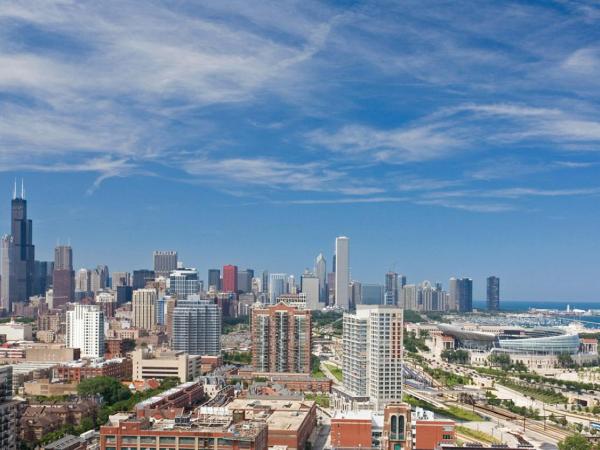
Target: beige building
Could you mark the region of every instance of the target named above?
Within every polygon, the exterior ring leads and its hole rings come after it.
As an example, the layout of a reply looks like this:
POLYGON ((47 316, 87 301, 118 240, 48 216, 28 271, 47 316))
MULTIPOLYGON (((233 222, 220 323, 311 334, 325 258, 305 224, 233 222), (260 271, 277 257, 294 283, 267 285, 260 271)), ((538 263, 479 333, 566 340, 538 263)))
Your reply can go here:
POLYGON ((32 325, 28 323, 17 323, 12 320, 9 322, 4 324, 0 324, 0 335, 6 335, 6 341, 33 341, 32 325))
POLYGON ((65 348, 64 346, 56 345, 43 345, 37 346, 37 345, 25 349, 25 358, 27 361, 50 362, 66 362, 79 359, 81 353, 79 348, 65 348))
POLYGON ((153 289, 139 289, 133 292, 132 311, 133 326, 139 329, 150 331, 154 329, 157 325, 156 317, 157 297, 157 292, 153 289))
POLYGON ((133 352, 133 380, 136 381, 154 378, 159 379, 178 377, 182 383, 192 380, 196 377, 202 375, 201 355, 189 355, 185 352, 165 351, 150 352, 144 349, 140 349, 133 352))
POLYGON ((40 380, 24 382, 24 395, 37 396, 52 396, 73 395, 77 394, 77 388, 78 384, 77 382, 67 383, 53 383, 46 379, 38 379, 40 380))

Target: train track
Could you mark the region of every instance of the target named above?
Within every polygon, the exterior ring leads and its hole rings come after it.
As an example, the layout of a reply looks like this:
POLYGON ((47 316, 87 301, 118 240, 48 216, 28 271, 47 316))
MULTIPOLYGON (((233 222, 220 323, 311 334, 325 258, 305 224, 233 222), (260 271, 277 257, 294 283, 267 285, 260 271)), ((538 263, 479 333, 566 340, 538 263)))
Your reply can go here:
POLYGON ((510 412, 491 407, 475 405, 474 410, 488 415, 494 417, 520 424, 524 424, 524 428, 541 434, 557 441, 560 441, 573 434, 569 432, 548 424, 544 425, 532 419, 525 419, 521 416, 518 416, 510 412))

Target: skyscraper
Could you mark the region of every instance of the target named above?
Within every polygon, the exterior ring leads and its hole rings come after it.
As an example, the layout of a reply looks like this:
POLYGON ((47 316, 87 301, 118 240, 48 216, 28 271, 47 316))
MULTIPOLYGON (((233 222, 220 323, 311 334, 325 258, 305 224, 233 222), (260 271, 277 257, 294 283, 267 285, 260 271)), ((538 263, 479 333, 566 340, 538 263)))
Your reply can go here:
POLYGON ((208 301, 197 298, 192 298, 187 300, 178 300, 176 305, 173 310, 173 327, 172 346, 174 350, 183 351, 191 355, 220 355, 221 317, 221 310, 218 305, 208 301))
POLYGON ((133 292, 132 307, 132 312, 133 326, 139 329, 149 331, 153 330, 157 324, 157 292, 153 289, 140 289, 133 292))
POLYGON ((195 268, 181 268, 171 272, 169 282, 170 292, 178 298, 176 299, 186 299, 191 295, 197 295, 200 291, 200 282, 198 273, 195 268))
POLYGON ((306 308, 310 310, 317 310, 322 309, 325 305, 320 302, 319 293, 319 278, 315 274, 308 272, 304 272, 301 278, 301 292, 306 295, 306 308))
POLYGON ((327 286, 327 270, 326 261, 323 254, 321 253, 316 257, 315 268, 315 273, 318 278, 319 282, 319 303, 326 304, 328 299, 327 286))
POLYGON ((398 305, 399 301, 399 289, 400 288, 398 281, 398 274, 394 272, 388 272, 385 276, 385 304, 392 305, 398 305))
POLYGON ((243 293, 247 293, 252 291, 252 279, 254 275, 254 271, 251 269, 244 270, 239 270, 237 276, 237 288, 239 292, 243 293))
POLYGON ((370 284, 363 283, 361 286, 360 304, 365 305, 382 305, 384 300, 384 286, 377 284, 370 284))
POLYGON ((105 265, 98 265, 96 269, 91 272, 91 291, 95 293, 99 292, 99 291, 107 288, 109 283, 108 284, 109 278, 109 268, 105 265))
POLYGON ((220 291, 221 287, 220 276, 220 269, 209 269, 208 272, 208 286, 209 290, 213 287, 216 291, 220 291))
POLYGON ((66 316, 66 346, 69 348, 79 348, 81 352, 82 357, 96 358, 104 356, 105 349, 104 340, 104 315, 99 306, 95 305, 88 305, 76 304, 73 310, 67 311, 66 316))
POLYGON ((10 235, 3 235, 1 241, 2 261, 1 274, 0 297, 0 303, 1 307, 6 313, 10 313, 12 310, 12 300, 14 297, 14 293, 10 291, 15 288, 13 271, 14 267, 12 261, 14 258, 13 251, 14 253, 13 237, 10 235))
POLYGON ((74 301, 75 281, 72 260, 72 247, 59 245, 55 249, 54 269, 53 278, 53 304, 54 308, 58 308, 62 307, 68 303, 74 301))
POLYGON ((310 373, 311 345, 311 314, 309 310, 300 310, 292 306, 279 304, 262 307, 256 307, 252 309, 252 361, 256 370, 262 372, 277 372, 310 373))
POLYGON ((490 311, 498 311, 500 308, 500 279, 495 276, 489 276, 487 279, 487 309, 490 311))
POLYGON ((403 309, 407 310, 411 310, 415 311, 420 309, 419 301, 421 296, 420 295, 421 286, 413 284, 407 284, 403 286, 402 291, 400 305, 403 309))
POLYGON ((175 251, 154 251, 153 254, 154 270, 156 278, 160 276, 165 277, 165 278, 169 276, 171 271, 176 270, 178 265, 178 253, 175 251))
POLYGON ((344 387, 358 397, 368 396, 375 410, 382 410, 385 405, 402 401, 403 332, 403 309, 391 306, 366 306, 358 305, 355 314, 345 313, 343 320, 343 373, 344 387))
POLYGON ((12 251, 8 251, 10 266, 8 270, 9 276, 9 284, 8 289, 9 297, 8 301, 11 305, 16 302, 26 302, 33 292, 33 287, 35 250, 32 240, 32 221, 27 218, 27 203, 23 184, 22 183, 20 196, 17 195, 16 182, 11 205, 11 223, 12 251))
POLYGON ((75 290, 78 292, 91 292, 91 270, 84 268, 78 270, 76 277, 75 290))
POLYGON ((111 281, 111 285, 112 289, 115 289, 120 286, 130 286, 131 284, 131 274, 128 272, 113 272, 112 278, 111 281))
POLYGON ((269 285, 269 272, 266 270, 264 270, 262 274, 262 283, 261 288, 262 286, 262 292, 266 294, 268 293, 269 285))
POLYGON ((343 236, 341 237, 337 237, 335 243, 335 256, 336 260, 335 267, 335 302, 336 306, 345 310, 349 310, 349 301, 350 297, 349 290, 350 277, 349 264, 349 238, 343 236))
POLYGON ((449 284, 449 310, 457 310, 461 312, 472 312, 472 279, 468 278, 459 278, 451 277, 449 284))
POLYGON ((287 274, 281 273, 270 273, 269 276, 268 291, 269 289, 269 302, 272 306, 277 303, 277 298, 287 292, 287 282, 288 278, 287 274))
POLYGON ((238 267, 234 265, 224 265, 223 268, 223 281, 222 292, 228 292, 237 293, 238 289, 238 267))
POLYGON ((153 270, 143 269, 133 271, 132 287, 135 291, 135 289, 141 289, 146 287, 146 283, 155 279, 155 274, 153 270))
POLYGON ((40 261, 36 260, 34 263, 34 272, 33 287, 32 289, 33 295, 39 295, 44 296, 46 291, 48 290, 53 283, 53 279, 54 263, 46 261, 40 261))

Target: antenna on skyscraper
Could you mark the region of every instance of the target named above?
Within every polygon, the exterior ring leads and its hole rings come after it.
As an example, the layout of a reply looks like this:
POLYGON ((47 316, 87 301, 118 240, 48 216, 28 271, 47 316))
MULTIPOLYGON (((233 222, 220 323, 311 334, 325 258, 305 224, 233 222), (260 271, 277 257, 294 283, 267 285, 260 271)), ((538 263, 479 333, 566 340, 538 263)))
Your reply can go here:
POLYGON ((25 199, 25 193, 24 184, 24 180, 22 177, 21 192, 21 199, 25 199))
POLYGON ((17 197, 17 181, 15 177, 14 181, 13 198, 14 199, 18 198, 17 197))

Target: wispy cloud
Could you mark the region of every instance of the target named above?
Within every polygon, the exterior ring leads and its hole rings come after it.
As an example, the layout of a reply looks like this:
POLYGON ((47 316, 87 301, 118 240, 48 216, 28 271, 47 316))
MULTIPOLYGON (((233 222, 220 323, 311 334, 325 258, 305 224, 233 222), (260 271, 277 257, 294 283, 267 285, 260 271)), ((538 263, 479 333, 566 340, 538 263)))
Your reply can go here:
POLYGON ((259 188, 269 190, 309 191, 318 192, 334 192, 347 195, 362 196, 385 192, 382 188, 372 186, 354 181, 343 171, 331 169, 328 165, 321 163, 299 163, 295 164, 264 158, 235 158, 223 159, 193 158, 179 163, 188 174, 200 177, 198 181, 207 184, 231 190, 232 184, 248 188, 259 188))
POLYGON ((385 130, 376 129, 359 125, 347 125, 336 131, 329 133, 324 130, 316 130, 308 134, 308 140, 314 144, 332 151, 344 153, 348 155, 367 155, 377 161, 395 163, 417 162, 437 158, 459 147, 463 143, 458 137, 445 133, 441 126, 432 125, 408 127, 399 129, 385 130))
POLYGON ((534 174, 550 172, 563 169, 586 169, 594 166, 594 163, 585 161, 542 161, 544 160, 530 161, 522 160, 515 157, 504 157, 506 158, 485 159, 478 163, 475 168, 469 168, 464 174, 476 180, 495 180, 511 178, 516 178, 534 174))
POLYGON ((541 189, 532 181, 527 188, 507 188, 498 181, 568 169, 574 171, 595 166, 600 142, 598 62, 596 6, 587 2, 568 3, 562 9, 530 4, 486 4, 474 10, 468 2, 423 7, 422 2, 409 0, 407 5, 382 4, 345 6, 312 2, 251 3, 241 0, 196 4, 123 1, 110 7, 100 3, 59 0, 5 1, 0 3, 0 169, 95 173, 94 189, 108 178, 134 174, 153 175, 165 170, 169 179, 204 184, 225 192, 296 201, 297 192, 312 193, 306 202, 368 203, 406 201, 482 212, 498 212, 516 206, 520 200, 542 196, 593 195, 584 187, 541 189), (485 205, 481 198, 502 198, 507 204, 485 205), (533 18, 541 25, 532 31, 530 24, 533 18))

